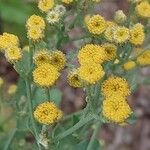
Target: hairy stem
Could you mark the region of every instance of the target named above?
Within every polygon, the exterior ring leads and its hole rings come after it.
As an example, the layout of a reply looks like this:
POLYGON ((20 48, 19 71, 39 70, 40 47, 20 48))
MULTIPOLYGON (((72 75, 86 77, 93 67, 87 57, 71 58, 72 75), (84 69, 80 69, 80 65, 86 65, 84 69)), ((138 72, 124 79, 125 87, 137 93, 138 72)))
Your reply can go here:
POLYGON ((87 117, 82 119, 76 124, 71 128, 64 132, 59 134, 59 135, 54 138, 54 139, 58 141, 62 139, 71 134, 83 126, 90 121, 93 120, 93 117, 90 115, 88 116, 87 117))
POLYGON ((96 138, 96 136, 101 124, 99 121, 96 125, 96 126, 93 132, 92 136, 88 145, 87 150, 93 150, 93 144, 96 138))
POLYGON ((15 135, 17 131, 16 127, 15 129, 12 130, 9 136, 8 140, 5 145, 4 148, 4 150, 9 150, 9 148, 12 142, 15 135))
POLYGON ((28 102, 29 112, 30 117, 32 126, 33 128, 34 135, 38 146, 38 149, 41 150, 39 143, 37 142, 38 138, 37 140, 38 136, 38 134, 36 125, 34 121, 33 112, 32 102, 31 97, 31 89, 30 82, 27 78, 25 82, 26 84, 26 89, 28 102))

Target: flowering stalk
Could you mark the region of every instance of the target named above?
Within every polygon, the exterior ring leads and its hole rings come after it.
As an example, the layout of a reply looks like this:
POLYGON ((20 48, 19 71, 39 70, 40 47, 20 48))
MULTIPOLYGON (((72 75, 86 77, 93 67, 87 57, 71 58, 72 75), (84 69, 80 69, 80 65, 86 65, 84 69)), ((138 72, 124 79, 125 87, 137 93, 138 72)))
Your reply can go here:
POLYGON ((93 150, 93 148, 92 147, 96 137, 97 133, 99 130, 101 123, 102 122, 99 122, 95 125, 94 130, 92 136, 88 145, 87 150, 93 150))
POLYGON ((90 115, 88 116, 85 118, 84 118, 81 120, 71 128, 64 132, 59 134, 59 135, 54 138, 54 140, 59 141, 67 136, 71 134, 83 126, 90 121, 93 120, 93 117, 90 115))
POLYGON ((33 130, 34 135, 38 146, 38 149, 41 150, 41 147, 38 142, 38 133, 36 124, 34 120, 33 113, 33 107, 31 97, 31 88, 29 79, 26 79, 25 81, 26 85, 26 89, 28 102, 29 114, 31 122, 31 123, 33 130))

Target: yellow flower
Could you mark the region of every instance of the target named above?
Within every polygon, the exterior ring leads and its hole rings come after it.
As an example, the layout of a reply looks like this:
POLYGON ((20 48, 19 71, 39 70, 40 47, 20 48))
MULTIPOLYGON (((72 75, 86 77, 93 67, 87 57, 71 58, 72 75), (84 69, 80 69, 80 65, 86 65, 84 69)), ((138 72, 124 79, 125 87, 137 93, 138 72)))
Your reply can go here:
POLYGON ((127 18, 123 11, 121 10, 119 10, 115 12, 114 20, 118 23, 124 23, 125 22, 127 18))
POLYGON ((44 63, 50 63, 50 54, 47 50, 43 49, 41 50, 40 50, 34 54, 33 58, 34 62, 37 66, 42 65, 44 63))
POLYGON ((12 95, 16 93, 17 89, 17 85, 13 84, 9 86, 8 91, 7 91, 9 95, 12 95))
POLYGON ((11 47, 12 46, 19 46, 19 41, 18 37, 12 34, 8 33, 3 33, 3 35, 0 35, 0 50, 6 50, 6 49, 11 47))
POLYGON ((86 82, 90 84, 95 84, 97 82, 103 77, 105 73, 101 65, 93 63, 89 64, 81 65, 79 68, 79 77, 86 82))
POLYGON ((137 58, 137 62, 141 65, 145 66, 146 65, 150 65, 150 50, 146 50, 148 51, 145 51, 142 55, 137 58))
POLYGON ((101 46, 106 50, 104 50, 106 54, 106 60, 109 61, 107 60, 112 60, 116 58, 116 54, 117 48, 114 44, 106 43, 101 46))
POLYGON ((58 71, 62 70, 65 66, 66 62, 66 60, 65 55, 60 51, 56 50, 52 52, 51 51, 50 58, 50 64, 51 64, 56 68, 57 68, 58 71))
POLYGON ((119 27, 115 28, 115 29, 113 33, 113 37, 115 42, 118 43, 123 43, 127 41, 130 37, 129 29, 125 27, 119 27))
POLYGON ((54 0, 39 0, 38 7, 41 11, 46 12, 47 12, 54 7, 54 0))
POLYGON ((59 13, 53 10, 51 12, 50 10, 47 14, 46 20, 47 18, 48 23, 53 24, 58 23, 60 19, 60 17, 59 13))
POLYGON ((126 71, 130 70, 134 68, 135 68, 136 64, 134 61, 129 61, 127 62, 123 65, 123 66, 126 71))
POLYGON ((62 0, 63 3, 68 4, 72 3, 74 0, 62 0))
POLYGON ((145 38, 144 27, 142 24, 138 23, 137 24, 136 23, 130 31, 130 36, 131 34, 130 41, 131 43, 135 45, 139 45, 143 44, 145 38))
POLYGON ((34 27, 42 29, 42 30, 45 29, 45 25, 46 27, 44 19, 42 17, 35 15, 33 15, 28 19, 26 24, 27 28, 34 28, 34 27))
POLYGON ((42 124, 49 125, 54 123, 58 121, 62 116, 62 111, 56 107, 54 103, 52 102, 45 102, 40 104, 36 107, 36 108, 34 112, 34 117, 38 122, 42 124))
POLYGON ((106 55, 103 47, 99 45, 89 44, 85 45, 79 52, 78 55, 78 59, 80 64, 84 64, 92 62, 93 63, 103 63, 105 59, 106 55))
POLYGON ((14 63, 20 60, 21 60, 22 56, 21 49, 19 47, 15 46, 11 47, 6 49, 8 50, 5 51, 5 55, 8 61, 14 63))
POLYGON ((103 116, 107 118, 110 121, 117 123, 124 123, 127 119, 132 113, 132 111, 126 100, 120 95, 116 94, 110 97, 107 97, 103 102, 102 112, 103 116))
POLYGON ((102 85, 102 92, 105 97, 108 97, 114 94, 117 94, 115 95, 119 94, 123 96, 128 96, 130 93, 130 91, 128 83, 126 80, 126 79, 120 77, 114 76, 113 77, 109 77, 107 80, 106 79, 102 85))
POLYGON ((93 15, 95 16, 91 17, 87 23, 87 27, 90 33, 97 35, 98 35, 104 32, 107 26, 107 24, 105 20, 102 16, 98 15, 93 15))
POLYGON ((0 89, 4 83, 4 81, 0 76, 0 89))
POLYGON ((143 1, 137 5, 136 8, 137 13, 142 17, 146 18, 150 18, 150 5, 148 1, 143 1))
POLYGON ((36 84, 42 87, 49 87, 53 85, 58 78, 59 77, 59 73, 55 67, 50 64, 45 63, 47 64, 42 64, 36 68, 33 72, 33 79, 36 84))
POLYGON ((37 41, 43 38, 44 37, 43 30, 42 30, 39 28, 33 28, 35 27, 29 29, 27 35, 28 33, 28 38, 34 41, 37 41))
POLYGON ((70 71, 67 78, 68 78, 68 82, 70 86, 77 88, 78 87, 82 87, 82 83, 78 73, 78 69, 73 69, 75 70, 70 71))

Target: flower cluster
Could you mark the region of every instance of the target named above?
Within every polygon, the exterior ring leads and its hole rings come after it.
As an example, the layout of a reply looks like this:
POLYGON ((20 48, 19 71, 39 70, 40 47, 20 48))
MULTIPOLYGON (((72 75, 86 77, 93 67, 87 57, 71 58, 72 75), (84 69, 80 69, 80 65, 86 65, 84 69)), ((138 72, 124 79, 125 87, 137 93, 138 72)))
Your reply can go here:
POLYGON ((102 86, 102 92, 105 98, 103 102, 103 115, 109 120, 117 123, 121 123, 125 122, 127 118, 128 118, 132 111, 131 110, 126 100, 126 98, 130 93, 129 85, 128 84, 126 80, 126 79, 120 77, 114 76, 115 77, 110 77, 105 81, 104 82, 102 86))
POLYGON ((3 33, 3 35, 0 35, 0 50, 2 50, 5 54, 6 57, 9 62, 14 63, 18 61, 22 58, 22 53, 20 48, 19 47, 19 41, 18 37, 12 34, 8 33, 3 33))
POLYGON ((124 13, 121 11, 117 11, 115 15, 116 24, 112 22, 107 22, 103 17, 99 15, 95 15, 91 17, 91 18, 86 21, 87 27, 90 33, 100 36, 103 32, 104 34, 106 39, 110 42, 114 42, 119 44, 124 43, 130 41, 132 44, 137 45, 142 45, 144 41, 145 38, 144 27, 141 23, 137 23, 137 24, 130 28, 124 27, 126 26, 117 25, 116 23, 117 23, 121 24, 119 23, 126 21, 126 16, 122 14, 124 13), (120 14, 121 12, 122 16, 120 14))
MULTIPOLYGON (((38 7, 42 14, 42 17, 34 14, 29 17, 26 22, 27 36, 30 44, 21 48, 18 37, 9 33, 3 33, 0 37, 0 49, 2 53, 4 53, 8 61, 13 63, 14 67, 21 77, 25 82, 26 91, 23 97, 27 97, 29 103, 28 108, 30 111, 28 116, 31 121, 31 128, 37 142, 41 146, 43 146, 48 149, 52 149, 48 143, 48 136, 52 140, 57 140, 50 142, 54 145, 62 141, 58 141, 79 127, 83 126, 85 122, 88 124, 88 118, 92 117, 93 122, 112 122, 120 124, 127 122, 132 115, 132 110, 128 102, 128 97, 131 93, 132 85, 131 77, 135 75, 135 71, 138 71, 138 67, 150 65, 150 51, 149 47, 144 48, 147 43, 146 39, 147 35, 150 31, 148 21, 150 18, 150 2, 147 0, 129 0, 132 10, 131 14, 127 15, 121 10, 117 10, 114 14, 113 20, 109 21, 99 14, 89 14, 92 7, 101 0, 85 0, 81 1, 75 0, 38 0, 38 7), (85 97, 87 105, 83 113, 79 113, 81 120, 74 127, 59 135, 55 131, 60 127, 54 124, 62 118, 63 114, 61 110, 53 103, 56 102, 54 97, 58 96, 56 90, 52 89, 53 87, 57 88, 56 83, 64 69, 65 74, 68 70, 67 80, 69 85, 75 88, 81 88, 86 92, 85 97), (80 37, 71 36, 77 24, 80 28, 82 36, 80 37), (77 49, 65 55, 61 50, 66 48, 71 43, 73 49, 77 49), (45 100, 36 99, 37 93, 45 91, 42 96, 46 96, 45 100), (38 122, 43 125, 41 133, 38 133, 40 128, 34 121, 34 119, 38 122), (48 132, 43 129, 48 129, 46 125, 51 125, 51 134, 47 136, 48 132), (35 99, 35 103, 31 102, 35 99), (139 21, 142 17, 142 22, 139 21), (54 92, 55 95, 50 94, 54 92)), ((19 86, 11 85, 8 89, 7 94, 12 95, 19 92, 19 86)), ((3 80, 0 76, 0 89, 3 89, 3 80)), ((69 123, 70 127, 70 121, 61 121, 65 124, 69 123)), ((70 119, 70 115, 64 119, 70 119)))
POLYGON ((36 15, 32 15, 27 21, 26 23, 28 38, 34 41, 37 41, 43 38, 44 37, 44 33, 45 27, 46 26, 45 23, 44 19, 41 17, 36 15))
POLYGON ((46 50, 40 50, 35 53, 33 57, 34 62, 37 66, 33 73, 33 79, 36 84, 43 87, 49 87, 53 85, 58 78, 60 74, 59 71, 61 71, 65 66, 66 61, 65 56, 62 52, 57 50, 53 51, 49 51, 45 49, 46 50))

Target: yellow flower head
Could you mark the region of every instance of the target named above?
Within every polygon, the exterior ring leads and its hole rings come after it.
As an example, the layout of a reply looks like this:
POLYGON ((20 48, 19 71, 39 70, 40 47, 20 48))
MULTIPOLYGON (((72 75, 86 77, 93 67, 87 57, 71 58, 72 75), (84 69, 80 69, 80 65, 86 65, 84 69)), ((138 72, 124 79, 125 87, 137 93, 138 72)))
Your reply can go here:
POLYGON ((108 97, 114 94, 117 94, 115 95, 119 94, 123 96, 128 96, 130 93, 130 91, 128 83, 126 80, 126 79, 119 77, 113 76, 115 77, 110 77, 106 80, 104 82, 102 86, 102 92, 105 97, 108 97))
POLYGON ((0 76, 0 89, 4 83, 4 81, 0 76))
POLYGON ((78 69, 73 69, 75 70, 70 71, 67 78, 68 78, 68 82, 70 86, 77 88, 78 87, 82 87, 82 83, 78 73, 78 69))
POLYGON ((103 102, 102 112, 103 116, 107 118, 110 121, 117 123, 124 123, 127 119, 132 113, 132 111, 126 100, 120 95, 116 94, 110 97, 107 97, 103 102))
POLYGON ((18 37, 12 34, 7 33, 3 33, 3 35, 0 35, 0 50, 5 50, 10 47, 13 46, 19 46, 19 41, 18 37))
POLYGON ((43 30, 42 30, 39 28, 30 28, 29 30, 28 28, 28 32, 27 35, 28 33, 28 38, 34 41, 37 41, 43 38, 44 37, 43 30))
POLYGON ((130 39, 130 42, 135 45, 139 45, 143 44, 145 38, 144 27, 141 23, 137 23, 137 25, 136 23, 130 31, 130 37, 131 35, 130 39))
POLYGON ((67 4, 71 4, 74 0, 60 0, 64 3, 67 4))
POLYGON ((121 10, 119 10, 115 12, 114 20, 118 23, 124 23, 125 22, 127 18, 123 11, 121 10))
POLYGON ((143 1, 136 6, 136 10, 139 16, 140 15, 142 17, 146 18, 150 18, 150 3, 147 1, 143 1))
POLYGON ((60 14, 57 12, 53 10, 51 11, 50 11, 47 13, 47 17, 46 18, 48 22, 48 23, 53 24, 58 23, 60 19, 60 14))
POLYGON ((12 95, 16 93, 17 89, 17 85, 13 84, 9 86, 8 91, 7 91, 9 95, 12 95))
POLYGON ((115 28, 115 29, 113 33, 113 37, 115 42, 118 43, 123 43, 127 41, 130 37, 129 29, 125 27, 119 27, 115 28))
POLYGON ((59 76, 59 73, 55 67, 50 64, 45 63, 47 64, 42 64, 36 68, 33 72, 33 79, 36 84, 42 87, 49 87, 53 85, 55 83, 59 76))
POLYGON ((34 112, 34 117, 38 122, 42 124, 49 125, 54 123, 58 121, 62 116, 62 111, 56 107, 54 103, 52 102, 45 102, 40 104, 36 107, 36 108, 34 112))
POLYGON ((46 27, 44 19, 42 17, 35 15, 33 15, 28 19, 26 24, 27 28, 30 28, 28 29, 32 28, 37 27, 35 28, 45 29, 45 25, 46 27))
POLYGON ((89 64, 81 65, 79 68, 79 77, 86 82, 90 84, 96 84, 96 82, 97 82, 103 77, 105 73, 101 65, 93 63, 89 64))
POLYGON ((126 62, 123 66, 123 68, 127 71, 132 69, 135 68, 136 64, 134 61, 130 61, 126 62))
POLYGON ((89 44, 86 45, 79 51, 78 56, 78 60, 80 64, 84 64, 92 62, 93 63, 103 63, 105 59, 106 55, 103 47, 99 45, 89 44))
POLYGON ((56 68, 57 68, 58 71, 62 70, 65 66, 66 62, 66 60, 65 55, 60 51, 56 50, 52 52, 51 51, 50 58, 50 64, 51 64, 56 68))
POLYGON ((47 12, 54 7, 54 0, 39 0, 38 7, 41 11, 46 12, 47 12))
POLYGON ((146 50, 148 51, 145 51, 142 55, 137 58, 137 62, 141 65, 143 66, 148 65, 150 65, 150 50, 146 50))
POLYGON ((50 54, 47 50, 43 49, 35 53, 33 57, 34 63, 38 66, 43 64, 44 63, 50 63, 50 54))
POLYGON ((93 16, 89 19, 87 23, 87 27, 90 33, 97 35, 98 35, 104 32, 107 26, 107 24, 105 20, 102 16, 98 15, 95 15, 93 16))
POLYGON ((20 60, 21 60, 22 56, 22 53, 20 48, 16 46, 12 46, 14 47, 7 48, 6 52, 5 50, 5 55, 8 61, 14 63, 20 60))
POLYGON ((116 54, 117 48, 114 44, 106 43, 101 46, 106 50, 104 50, 106 54, 106 59, 107 61, 112 60, 116 58, 116 54))

